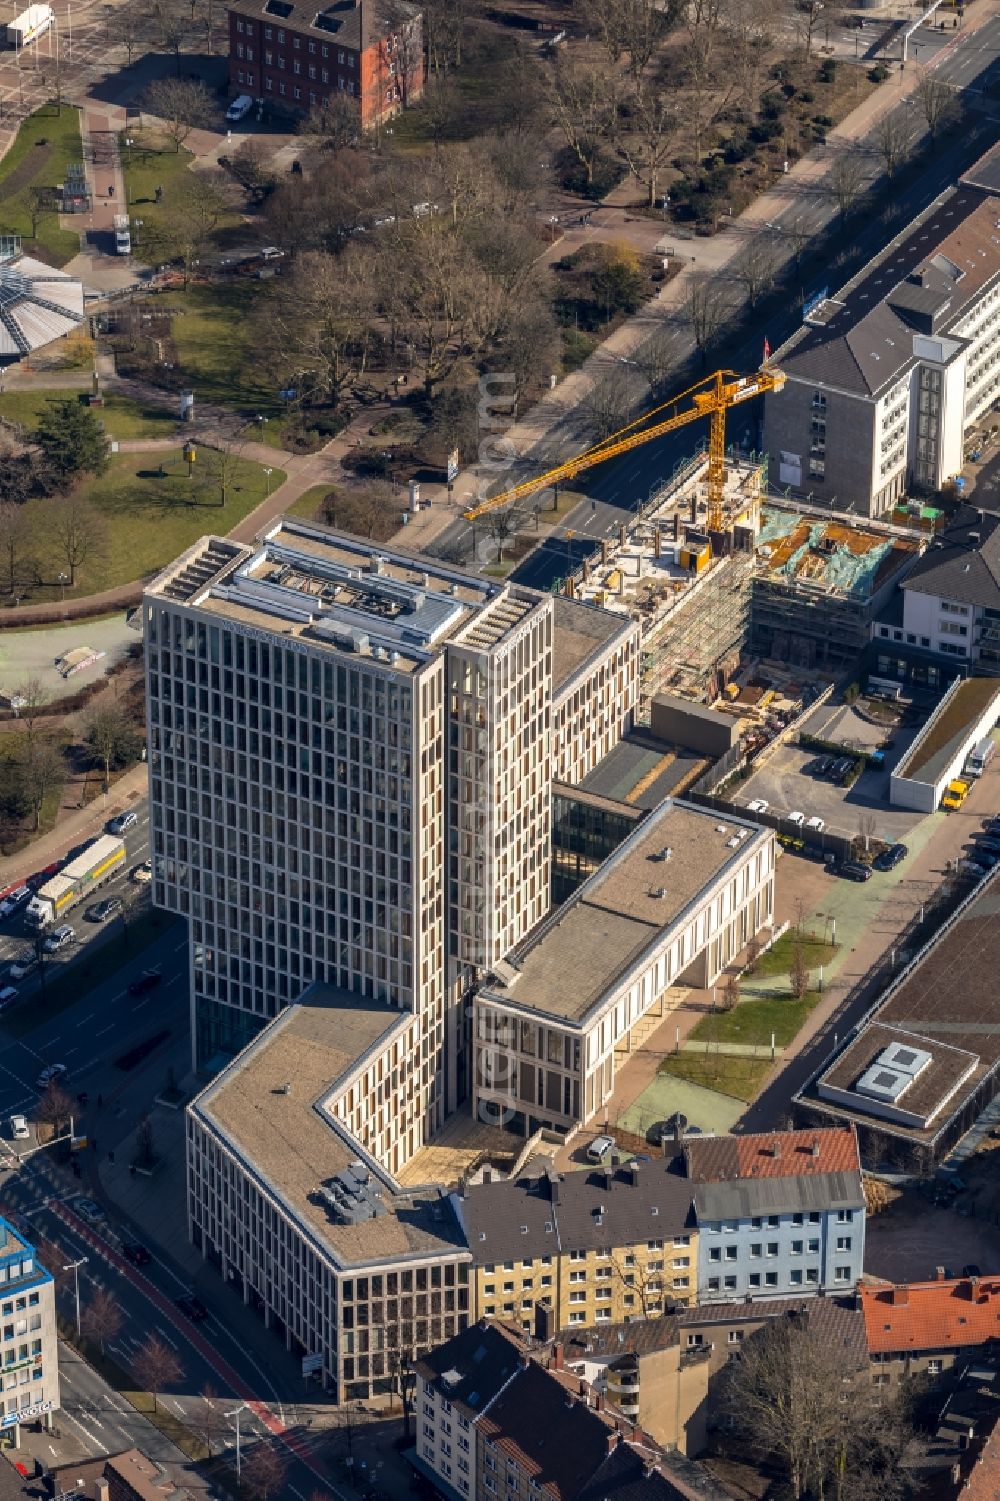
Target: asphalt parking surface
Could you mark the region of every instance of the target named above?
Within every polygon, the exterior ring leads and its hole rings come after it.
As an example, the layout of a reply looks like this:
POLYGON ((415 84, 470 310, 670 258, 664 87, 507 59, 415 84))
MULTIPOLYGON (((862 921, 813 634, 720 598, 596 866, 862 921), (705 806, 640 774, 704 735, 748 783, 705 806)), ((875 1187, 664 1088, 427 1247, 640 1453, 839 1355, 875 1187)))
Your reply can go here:
MULTIPOLYGON (((851 789, 844 789, 827 780, 804 773, 802 768, 817 758, 817 751, 790 745, 780 747, 763 767, 740 788, 737 803, 744 808, 753 798, 767 799, 770 812, 785 815, 794 810, 824 819, 828 831, 853 838, 860 832, 859 821, 861 816, 874 813, 876 820, 874 835, 888 842, 903 841, 924 815, 908 810, 889 808, 888 803, 890 767, 866 770, 851 789)), ((893 766, 903 753, 899 737, 889 759, 893 766)))

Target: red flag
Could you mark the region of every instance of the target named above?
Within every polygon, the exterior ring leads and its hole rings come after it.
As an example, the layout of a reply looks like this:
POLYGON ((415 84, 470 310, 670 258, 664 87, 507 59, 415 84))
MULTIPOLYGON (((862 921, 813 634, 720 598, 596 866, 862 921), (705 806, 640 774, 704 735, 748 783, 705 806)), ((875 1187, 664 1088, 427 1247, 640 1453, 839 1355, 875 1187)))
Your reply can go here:
POLYGON ((771 352, 771 347, 767 338, 765 336, 763 347, 763 363, 766 364, 770 358, 771 352))

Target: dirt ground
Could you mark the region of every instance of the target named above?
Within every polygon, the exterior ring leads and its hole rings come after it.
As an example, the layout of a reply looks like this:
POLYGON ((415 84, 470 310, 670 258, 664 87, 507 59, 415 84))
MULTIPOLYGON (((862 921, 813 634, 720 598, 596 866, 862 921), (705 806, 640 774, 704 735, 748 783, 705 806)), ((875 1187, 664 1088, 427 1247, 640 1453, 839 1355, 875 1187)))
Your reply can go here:
POLYGON ((951 1208, 933 1206, 927 1194, 910 1188, 888 1208, 867 1220, 865 1263, 865 1272, 894 1281, 931 1280, 939 1266, 959 1276, 964 1265, 975 1262, 987 1276, 1000 1269, 1000 1228, 994 1223, 961 1215, 951 1208))

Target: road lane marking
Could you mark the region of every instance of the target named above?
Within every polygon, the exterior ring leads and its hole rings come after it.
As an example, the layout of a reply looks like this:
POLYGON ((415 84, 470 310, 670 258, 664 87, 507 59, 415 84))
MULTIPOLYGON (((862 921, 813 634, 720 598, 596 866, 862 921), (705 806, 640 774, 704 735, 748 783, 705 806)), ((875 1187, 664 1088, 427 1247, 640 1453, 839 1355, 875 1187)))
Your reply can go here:
POLYGON ((79 1021, 76 1025, 76 1030, 91 1023, 95 1018, 93 1013, 92 1013, 79 1021))
POLYGON ((167 1342, 175 1351, 179 1350, 179 1346, 163 1328, 162 1326, 157 1325, 156 1327, 158 1331, 167 1342))

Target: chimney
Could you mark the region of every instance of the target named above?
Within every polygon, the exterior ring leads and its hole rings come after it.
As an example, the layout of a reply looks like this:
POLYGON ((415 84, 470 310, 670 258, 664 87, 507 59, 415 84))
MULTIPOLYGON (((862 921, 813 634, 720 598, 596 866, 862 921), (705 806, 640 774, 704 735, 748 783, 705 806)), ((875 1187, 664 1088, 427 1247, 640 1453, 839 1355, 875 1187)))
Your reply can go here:
POLYGON ((609 542, 607 537, 601 538, 601 558, 602 564, 607 564, 609 560, 609 542))
POLYGON ((604 1398, 602 1392, 595 1392, 594 1405, 595 1411, 600 1412, 604 1411, 604 1398))
POLYGON ((492 1181, 492 1171, 491 1166, 487 1165, 483 1167, 481 1180, 483 1184, 490 1184, 492 1181))
POLYGON ((605 1189, 610 1191, 613 1187, 614 1177, 613 1171, 609 1168, 605 1168, 602 1173, 603 1185, 605 1189))
POLYGON ((780 1138, 776 1136, 772 1139, 771 1150, 771 1156, 776 1159, 781 1157, 781 1147, 780 1138))
POLYGON ((619 528, 619 545, 624 548, 627 540, 627 532, 625 524, 623 522, 619 528))
POLYGON ((584 558, 582 562, 582 570, 583 582, 585 583, 589 582, 590 574, 590 564, 589 559, 584 558))
POLYGON ((94 1485, 94 1501, 109 1501, 109 1483, 105 1478, 101 1477, 95 1480, 94 1485))
POLYGON ((811 1147, 811 1154, 814 1159, 818 1159, 820 1155, 820 1144, 818 1140, 814 1140, 811 1147))
POLYGON ((970 1300, 976 1303, 979 1299, 980 1281, 978 1276, 971 1276, 969 1280, 970 1300))
POLYGON ((935 1268, 935 1280, 940 1281, 945 1281, 945 1269, 942 1265, 935 1268))
POLYGON ((662 554, 662 536, 660 526, 656 525, 654 535, 654 555, 658 560, 662 554))
POLYGON ((679 514, 676 510, 672 517, 673 532, 672 539, 675 543, 679 540, 679 514))
POLYGON ((643 1475, 644 1479, 648 1480, 652 1478, 656 1472, 656 1464, 650 1459, 646 1459, 643 1464, 643 1475))
POLYGON ((575 577, 571 574, 567 576, 564 590, 566 597, 571 599, 575 597, 575 577))
POLYGON ((893 1306, 904 1306, 908 1305, 908 1285, 899 1285, 893 1287, 891 1293, 891 1302, 893 1306))
POLYGON ((611 1429, 607 1435, 607 1454, 612 1455, 618 1446, 619 1436, 617 1429, 611 1429))
POLYGON ((561 1370, 564 1368, 564 1345, 560 1342, 555 1342, 552 1348, 551 1363, 552 1369, 561 1370))
POLYGON ((464 1174, 460 1177, 458 1185, 459 1197, 463 1200, 467 1198, 468 1192, 468 1180, 464 1174))
POLYGON ((549 1194, 550 1202, 554 1204, 560 1204, 560 1179, 558 1173, 552 1172, 548 1176, 549 1194))
POLYGON ((582 1398, 586 1398, 588 1394, 588 1384, 582 1377, 579 1382, 579 1396, 582 1398))
POLYGON ((693 526, 697 523, 697 497, 696 493, 692 493, 690 507, 690 521, 693 526))

